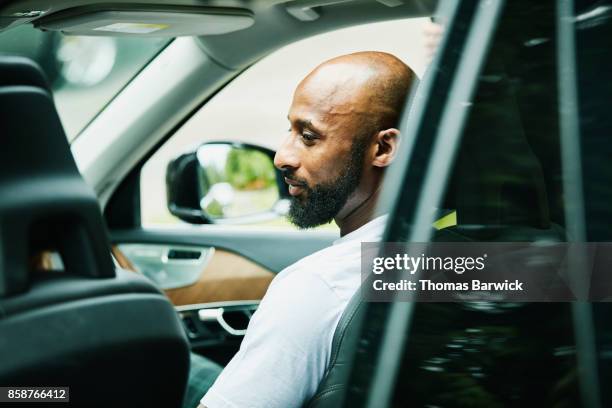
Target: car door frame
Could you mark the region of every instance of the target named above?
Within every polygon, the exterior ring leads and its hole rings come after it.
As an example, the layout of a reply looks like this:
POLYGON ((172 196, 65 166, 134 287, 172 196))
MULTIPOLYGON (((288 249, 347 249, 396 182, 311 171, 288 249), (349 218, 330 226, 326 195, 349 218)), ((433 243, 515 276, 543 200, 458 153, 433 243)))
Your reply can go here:
MULTIPOLYGON (((460 145, 463 125, 469 110, 461 108, 472 96, 504 5, 504 0, 492 1, 479 1, 468 20, 462 22, 469 27, 462 53, 456 53, 457 65, 450 69, 452 80, 447 89, 442 90, 447 97, 437 117, 431 113, 443 102, 434 100, 436 87, 440 86, 439 67, 442 63, 448 68, 455 31, 453 25, 470 14, 469 5, 459 4, 447 14, 452 16, 446 37, 424 80, 416 100, 424 103, 417 104, 403 119, 401 128, 405 138, 412 140, 411 145, 403 147, 409 158, 401 170, 396 170, 395 185, 411 186, 411 193, 397 192, 391 208, 390 225, 385 234, 385 241, 393 241, 402 227, 396 221, 399 204, 413 226, 407 242, 430 242, 432 216, 428 209, 437 207, 442 198, 455 153, 460 145), (425 122, 429 120, 440 124, 436 128, 428 127, 425 122), (420 155, 409 154, 418 150, 420 155), (424 174, 421 168, 428 168, 424 174)), ((557 0, 558 42, 558 65, 566 64, 559 74, 559 106, 564 115, 560 115, 560 129, 564 171, 564 188, 573 199, 582 202, 580 166, 574 164, 580 154, 577 145, 579 138, 576 86, 576 70, 572 68, 575 60, 573 21, 573 0, 557 0)), ((383 339, 379 345, 373 376, 364 406, 373 408, 389 405, 394 391, 394 387, 406 341, 414 310, 414 302, 395 302, 391 304, 370 304, 368 309, 381 309, 387 316, 383 331, 383 339)), ((596 357, 595 332, 593 324, 592 304, 575 302, 571 306, 573 330, 575 335, 578 370, 582 373, 579 380, 582 402, 588 407, 599 407, 601 395, 599 390, 596 357)), ((578 231, 573 235, 584 241, 584 212, 579 208, 566 210, 566 217, 576 220, 578 231)), ((572 269, 574 274, 579 275, 585 270, 578 258, 572 269)), ((360 366, 353 365, 353 374, 360 366)))
MULTIPOLYGON (((416 92, 407 103, 411 107, 403 116, 399 126, 405 141, 397 156, 406 158, 401 164, 392 168, 385 180, 383 198, 381 205, 390 215, 390 221, 384 235, 384 242, 394 241, 403 227, 396 221, 401 210, 413 227, 406 242, 429 242, 431 237, 431 225, 435 220, 431 208, 437 208, 442 199, 446 184, 461 138, 463 125, 469 113, 469 104, 475 89, 478 76, 482 68, 503 4, 503 0, 493 1, 481 0, 477 2, 452 2, 442 3, 443 8, 436 13, 449 17, 448 31, 442 40, 439 50, 416 92), (411 186, 399 190, 397 186, 411 186)), ((369 322, 369 316, 387 315, 372 377, 363 406, 371 408, 388 406, 393 395, 395 380, 402 361, 398 358, 403 352, 414 309, 414 302, 399 302, 388 303, 368 303, 364 319, 369 322)), ((353 374, 360 369, 360 364, 353 364, 353 374)), ((345 407, 355 402, 350 398, 346 398, 345 407)))

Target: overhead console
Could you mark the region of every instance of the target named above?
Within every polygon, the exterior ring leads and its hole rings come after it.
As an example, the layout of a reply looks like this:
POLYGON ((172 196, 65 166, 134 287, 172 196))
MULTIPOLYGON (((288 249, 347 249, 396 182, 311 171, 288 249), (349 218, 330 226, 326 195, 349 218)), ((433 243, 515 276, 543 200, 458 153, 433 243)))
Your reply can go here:
POLYGON ((57 31, 70 35, 109 36, 166 37, 212 35, 224 34, 248 28, 254 23, 253 13, 249 10, 241 8, 202 6, 194 6, 192 2, 176 2, 180 4, 134 4, 123 2, 112 2, 98 3, 73 1, 59 2, 41 1, 21 1, 10 3, 0 9, 0 31, 22 24, 29 23, 42 30, 57 31))

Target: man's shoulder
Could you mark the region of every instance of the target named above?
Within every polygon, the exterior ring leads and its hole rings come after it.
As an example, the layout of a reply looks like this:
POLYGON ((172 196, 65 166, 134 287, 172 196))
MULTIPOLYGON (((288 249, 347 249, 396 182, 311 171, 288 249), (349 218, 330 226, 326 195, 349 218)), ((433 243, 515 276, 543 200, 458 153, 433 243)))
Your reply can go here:
POLYGON ((311 267, 323 266, 341 268, 344 266, 351 266, 349 261, 359 261, 360 257, 361 242, 355 241, 348 241, 326 247, 299 260, 287 268, 287 270, 300 269, 305 269, 311 267), (344 261, 341 263, 338 261, 344 261))
POLYGON ((273 283, 288 288, 299 286, 303 287, 311 285, 316 286, 324 285, 330 293, 342 302, 346 302, 358 288, 360 281, 360 243, 353 242, 328 247, 314 253, 298 261, 285 269, 275 278, 273 283))
POLYGON ((278 334, 280 342, 288 342, 299 349, 305 352, 306 348, 302 343, 310 343, 312 338, 327 335, 343 311, 346 304, 345 300, 338 296, 337 292, 316 274, 298 270, 294 270, 282 276, 277 276, 269 288, 251 322, 255 321, 257 327, 264 332, 278 334))

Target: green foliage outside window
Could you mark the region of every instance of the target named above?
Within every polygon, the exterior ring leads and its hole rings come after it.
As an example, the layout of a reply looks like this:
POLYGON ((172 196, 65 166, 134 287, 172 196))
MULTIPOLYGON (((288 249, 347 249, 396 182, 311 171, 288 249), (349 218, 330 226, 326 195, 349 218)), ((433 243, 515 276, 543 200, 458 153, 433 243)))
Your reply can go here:
POLYGON ((270 187, 275 184, 275 171, 272 163, 269 157, 260 151, 248 149, 231 149, 228 154, 225 169, 227 180, 234 188, 242 190, 258 190, 270 187))

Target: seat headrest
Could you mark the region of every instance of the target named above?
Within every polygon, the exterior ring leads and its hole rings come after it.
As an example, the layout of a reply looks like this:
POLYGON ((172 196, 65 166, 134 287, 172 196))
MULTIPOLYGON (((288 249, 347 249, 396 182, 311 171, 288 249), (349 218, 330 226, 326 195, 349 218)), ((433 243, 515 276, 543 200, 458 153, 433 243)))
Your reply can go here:
POLYGON ((47 81, 43 73, 37 64, 30 60, 21 56, 5 55, 0 54, 0 71, 2 74, 0 77, 0 86, 26 85, 30 86, 34 86, 45 89, 49 88, 47 81))
POLYGON ((25 58, 10 56, 0 56, 0 135, 2 148, 0 152, 0 265, 0 297, 25 291, 31 278, 28 268, 28 260, 31 254, 43 249, 57 250, 60 254, 67 273, 96 277, 114 277, 114 269, 109 250, 108 237, 95 193, 83 180, 74 161, 46 80, 39 67, 33 62, 25 58))

